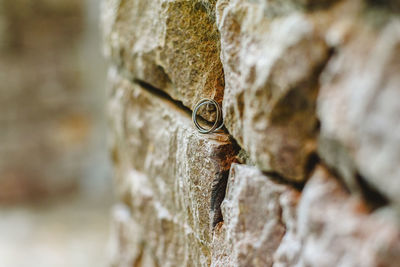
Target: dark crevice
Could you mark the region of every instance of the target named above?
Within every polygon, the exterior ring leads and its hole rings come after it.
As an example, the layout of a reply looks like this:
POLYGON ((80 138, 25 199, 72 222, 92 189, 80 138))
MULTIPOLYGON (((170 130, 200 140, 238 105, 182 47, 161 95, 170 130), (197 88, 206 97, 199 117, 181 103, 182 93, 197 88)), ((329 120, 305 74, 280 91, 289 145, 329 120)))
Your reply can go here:
POLYGON ((289 186, 301 192, 305 184, 305 182, 299 182, 291 181, 282 176, 278 173, 273 171, 263 171, 263 174, 273 181, 278 184, 281 184, 289 186))
POLYGON ((309 3, 305 5, 306 10, 313 11, 317 11, 323 9, 327 9, 336 4, 337 4, 338 1, 330 0, 323 0, 325 1, 315 2, 309 3))
POLYGON ((181 101, 173 99, 170 95, 163 91, 144 81, 138 79, 134 79, 133 82, 139 85, 144 89, 150 93, 158 97, 171 103, 177 107, 179 109, 183 111, 191 116, 192 112, 190 108, 186 107, 181 101))
POLYGON ((395 13, 400 11, 400 2, 397 0, 367 0, 366 3, 372 8, 380 8, 388 10, 395 13))
POLYGON ((215 178, 212 185, 212 189, 210 205, 211 213, 211 224, 213 229, 219 223, 223 221, 223 218, 221 208, 222 201, 224 200, 226 193, 227 184, 229 175, 229 170, 218 173, 215 178))
POLYGON ((305 175, 306 177, 310 177, 311 174, 315 168, 320 162, 320 159, 317 153, 315 152, 311 154, 310 154, 307 161, 305 168, 305 175))
POLYGON ((361 194, 367 205, 371 211, 373 211, 381 207, 388 205, 389 201, 386 197, 377 190, 370 185, 359 173, 355 177, 356 181, 360 188, 361 194))
POLYGON ((388 205, 390 202, 383 194, 376 189, 362 176, 358 173, 354 173, 354 178, 357 189, 352 189, 347 185, 342 176, 335 170, 323 162, 321 163, 336 179, 341 186, 347 193, 351 195, 352 193, 359 194, 369 210, 371 212, 375 211, 375 210, 388 205))
POLYGON ((240 145, 239 145, 234 137, 230 134, 228 130, 225 127, 223 128, 228 135, 229 137, 229 141, 231 142, 233 149, 235 152, 235 156, 236 160, 234 161, 238 162, 237 159, 237 157, 240 151, 243 150, 240 145))
POLYGON ((223 217, 221 209, 221 204, 225 198, 230 171, 231 164, 237 162, 236 158, 240 149, 241 149, 234 138, 230 134, 229 137, 232 147, 228 153, 224 152, 216 156, 220 157, 225 157, 229 164, 228 166, 224 166, 225 170, 218 173, 215 177, 212 184, 211 193, 210 205, 211 217, 211 223, 212 229, 221 222, 223 222, 223 217))

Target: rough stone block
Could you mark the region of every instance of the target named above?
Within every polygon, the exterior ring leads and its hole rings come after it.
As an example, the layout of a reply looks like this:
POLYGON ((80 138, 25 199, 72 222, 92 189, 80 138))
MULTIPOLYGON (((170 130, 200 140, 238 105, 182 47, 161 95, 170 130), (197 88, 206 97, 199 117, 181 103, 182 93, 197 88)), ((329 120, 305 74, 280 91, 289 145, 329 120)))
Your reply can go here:
POLYGON ((233 164, 231 168, 226 197, 222 205, 222 209, 224 222, 218 225, 214 233, 213 252, 213 257, 212 266, 257 266, 261 267, 272 266, 274 259, 274 255, 281 242, 286 230, 286 225, 295 224, 294 213, 299 193, 295 190, 286 185, 275 182, 256 168, 244 165, 233 164))
POLYGON ((142 228, 141 234, 152 254, 155 262, 164 266, 207 266, 210 262, 211 225, 219 221, 218 203, 212 203, 211 198, 219 199, 224 192, 213 192, 213 189, 226 182, 228 170, 235 157, 236 151, 226 134, 217 133, 208 135, 199 134, 192 125, 190 114, 170 100, 130 82, 111 71, 110 76, 113 84, 111 92, 110 112, 114 130, 113 139, 113 155, 116 168, 116 183, 120 190, 121 199, 132 209, 132 220, 142 228))
POLYGON ((288 228, 286 234, 292 237, 290 242, 282 242, 275 257, 275 266, 308 266, 312 267, 355 266, 373 267, 378 266, 397 266, 400 261, 400 233, 398 221, 392 211, 383 209, 370 213, 363 203, 359 198, 352 196, 345 192, 337 180, 322 167, 318 167, 303 190, 297 211, 297 228, 288 228))
POLYGON ((317 120, 315 114, 315 104, 318 88, 318 75, 320 68, 329 57, 328 48, 323 39, 319 35, 312 19, 306 15, 294 11, 273 19, 268 15, 270 11, 269 6, 266 1, 254 1, 236 0, 232 1, 220 0, 217 5, 217 22, 221 37, 221 55, 226 81, 223 105, 225 124, 228 130, 238 142, 249 154, 251 159, 261 170, 276 172, 290 180, 301 181, 306 177, 306 166, 311 153, 315 150, 315 137, 317 129, 317 120))
POLYGON ((349 27, 342 33, 344 41, 338 48, 338 53, 333 57, 322 76, 321 82, 322 86, 318 100, 318 115, 321 122, 319 153, 326 162, 340 173, 350 188, 357 190, 357 182, 356 177, 358 172, 369 185, 375 188, 400 207, 400 127, 400 107, 399 103, 400 95, 400 20, 389 16, 385 24, 378 26, 356 24, 349 27))
POLYGON ((142 0, 130 0, 126 1, 108 0, 104 3, 103 14, 103 25, 107 45, 106 52, 118 66, 124 76, 130 79, 138 79, 166 92, 174 99, 180 101, 186 106, 192 109, 201 98, 212 98, 220 102, 222 101, 224 85, 222 65, 219 58, 220 50, 220 43, 219 34, 215 22, 215 0, 178 1, 142 0))

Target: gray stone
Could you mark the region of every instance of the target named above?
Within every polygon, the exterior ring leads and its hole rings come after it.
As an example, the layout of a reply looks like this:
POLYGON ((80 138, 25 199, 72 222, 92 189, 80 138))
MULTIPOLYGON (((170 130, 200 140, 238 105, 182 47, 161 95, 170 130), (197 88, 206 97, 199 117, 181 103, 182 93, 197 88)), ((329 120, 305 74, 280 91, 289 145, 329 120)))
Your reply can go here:
POLYGON ((214 232, 213 253, 213 260, 211 266, 272 266, 274 259, 274 255, 285 233, 286 227, 286 222, 289 226, 294 223, 294 213, 299 193, 288 186, 275 182, 254 167, 243 165, 233 164, 230 173, 226 197, 222 205, 224 222, 218 225, 214 232))
MULTIPOLYGON (((214 207, 217 214, 211 212, 212 188, 221 180, 226 179, 225 175, 235 157, 236 152, 227 135, 222 133, 206 135, 199 134, 193 126, 189 114, 176 106, 174 102, 145 90, 140 86, 118 76, 114 69, 110 73, 112 83, 110 109, 113 132, 113 156, 116 169, 116 183, 120 197, 132 210, 132 220, 141 227, 141 239, 145 241, 155 261, 163 266, 207 266, 210 262, 211 226, 218 215, 218 202, 214 207)), ((132 255, 133 259, 139 255, 132 255)))
POLYGON ((318 115, 321 121, 321 127, 319 153, 326 162, 343 176, 350 188, 358 187, 354 177, 358 172, 368 183, 400 206, 400 164, 400 106, 398 100, 400 96, 399 86, 400 82, 399 64, 400 60, 400 20, 394 18, 386 24, 378 28, 367 25, 354 25, 344 33, 348 36, 346 43, 339 45, 337 55, 331 60, 323 74, 321 81, 322 85, 318 99, 318 115), (353 30, 357 28, 357 33, 353 30))
POLYGON ((297 228, 289 228, 285 236, 290 235, 289 242, 282 242, 275 259, 274 266, 309 266, 322 267, 345 266, 363 266, 367 267, 380 266, 397 266, 400 261, 400 228, 395 215, 389 210, 378 210, 370 214, 365 205, 359 198, 352 196, 345 192, 335 177, 328 173, 324 168, 319 166, 304 188, 297 210, 297 228))
POLYGON ((310 155, 315 149, 315 138, 317 127, 317 121, 315 115, 315 101, 318 89, 318 77, 319 69, 328 57, 328 49, 324 41, 317 32, 312 19, 298 12, 293 12, 285 16, 272 19, 265 15, 268 10, 268 4, 263 1, 249 1, 239 0, 231 1, 219 0, 217 6, 217 17, 218 27, 221 33, 221 56, 224 68, 226 85, 223 105, 225 124, 228 130, 243 148, 248 151, 251 159, 261 170, 276 172, 290 180, 301 181, 306 177, 306 166, 310 155))

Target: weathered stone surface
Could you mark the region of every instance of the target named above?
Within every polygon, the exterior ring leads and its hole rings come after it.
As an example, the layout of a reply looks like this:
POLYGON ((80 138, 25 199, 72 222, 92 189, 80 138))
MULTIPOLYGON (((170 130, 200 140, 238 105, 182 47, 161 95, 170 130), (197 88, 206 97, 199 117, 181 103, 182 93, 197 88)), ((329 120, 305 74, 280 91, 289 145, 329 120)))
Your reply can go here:
POLYGON ((317 267, 344 266, 397 266, 400 261, 400 232, 399 223, 389 210, 378 210, 372 214, 368 213, 366 208, 359 198, 351 197, 337 181, 335 177, 331 176, 324 168, 318 167, 310 180, 305 187, 298 205, 297 216, 297 228, 289 227, 285 235, 290 235, 289 242, 282 242, 275 257, 274 266, 313 266, 317 267))
POLYGON ((326 1, 304 0, 263 1, 257 0, 219 0, 214 9, 215 1, 108 1, 105 5, 103 21, 107 45, 106 50, 116 66, 110 73, 112 84, 110 108, 113 136, 113 154, 119 198, 127 207, 119 206, 115 218, 113 265, 118 266, 191 266, 354 267, 397 266, 400 261, 400 222, 387 202, 369 204, 381 196, 372 191, 376 188, 398 204, 400 148, 398 99, 399 31, 398 20, 388 8, 390 1, 383 1, 379 8, 376 2, 363 0, 326 1), (191 125, 189 110, 198 99, 205 96, 222 99, 221 64, 216 56, 220 52, 226 82, 223 103, 225 126, 241 147, 235 148, 227 134, 199 135, 191 125), (338 179, 343 178, 350 188, 358 188, 355 178, 363 183, 362 194, 351 194, 338 179), (324 163, 309 162, 317 151, 324 163), (318 117, 322 121, 320 135, 318 117), (235 161, 249 165, 230 164, 235 161), (302 183, 306 186, 299 192, 302 183))
POLYGON ((339 172, 351 189, 357 188, 355 177, 358 172, 371 185, 400 206, 400 127, 400 107, 398 99, 400 99, 400 19, 387 16, 385 25, 373 26, 362 22, 350 24, 345 27, 341 27, 338 34, 338 27, 333 27, 331 31, 338 40, 338 52, 328 65, 322 76, 321 82, 322 86, 318 101, 318 115, 321 121, 321 127, 319 153, 325 161, 339 172))
MULTIPOLYGON (((236 152, 227 135, 223 134, 200 135, 193 126, 189 114, 179 108, 171 101, 148 91, 118 76, 114 70, 109 73, 113 84, 111 92, 110 112, 112 119, 114 132, 113 141, 113 155, 116 167, 116 181, 122 199, 131 209, 133 222, 141 227, 140 238, 150 250, 154 261, 163 266, 208 266, 210 259, 211 225, 215 219, 211 210, 212 189, 216 182, 223 182, 236 152)), ((132 259, 140 256, 133 254, 132 259)))
POLYGON ((338 266, 396 266, 399 261, 400 243, 400 234, 399 221, 390 209, 384 209, 369 213, 367 208, 360 198, 349 195, 338 182, 336 178, 331 175, 322 166, 317 168, 301 194, 286 185, 278 184, 262 173, 255 167, 234 164, 231 168, 226 197, 222 205, 224 221, 217 226, 214 233, 212 266, 272 266, 276 267, 293 266, 319 266, 323 267, 338 266))
POLYGON ((281 242, 286 230, 286 226, 295 223, 293 214, 296 206, 299 193, 288 186, 275 182, 254 167, 243 165, 234 164, 231 168, 226 197, 222 205, 224 222, 217 226, 214 233, 213 248, 213 260, 211 266, 272 266, 275 252, 281 242))
POLYGON ((167 92, 173 98, 180 101, 186 106, 193 109, 194 105, 202 98, 212 98, 220 102, 222 101, 224 84, 223 77, 223 71, 219 56, 220 52, 220 43, 218 31, 215 24, 215 0, 178 1, 142 0, 131 0, 125 1, 107 0, 103 8, 103 22, 106 41, 106 53, 118 66, 126 78, 140 80, 167 92))
POLYGON ((223 105, 225 124, 229 131, 238 142, 249 154, 258 167, 265 171, 274 171, 291 180, 300 181, 305 178, 306 165, 310 155, 315 148, 315 138, 317 126, 317 121, 315 115, 315 101, 317 94, 319 69, 328 57, 328 49, 323 39, 319 36, 311 18, 298 12, 293 12, 287 15, 272 19, 269 6, 266 1, 253 1, 237 0, 233 1, 219 0, 217 6, 217 15, 218 27, 221 33, 221 56, 224 68, 226 84, 223 105))

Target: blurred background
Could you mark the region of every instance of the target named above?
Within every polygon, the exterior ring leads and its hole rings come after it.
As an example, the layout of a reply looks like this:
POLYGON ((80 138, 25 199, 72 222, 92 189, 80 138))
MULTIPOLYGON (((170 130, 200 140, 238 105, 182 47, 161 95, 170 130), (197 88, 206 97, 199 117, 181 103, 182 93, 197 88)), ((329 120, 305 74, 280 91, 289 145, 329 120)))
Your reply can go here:
POLYGON ((110 166, 107 153, 105 103, 105 63, 101 54, 101 42, 98 19, 100 0, 0 0, 0 267, 33 266, 86 266, 107 266, 108 217, 112 199, 110 166))

